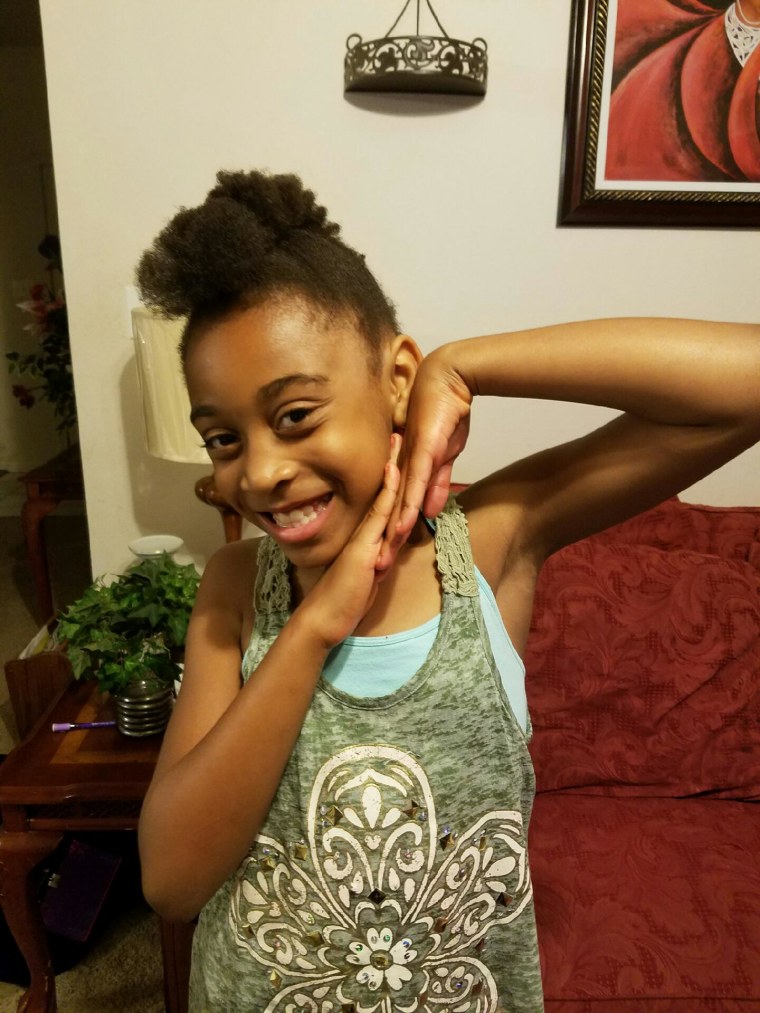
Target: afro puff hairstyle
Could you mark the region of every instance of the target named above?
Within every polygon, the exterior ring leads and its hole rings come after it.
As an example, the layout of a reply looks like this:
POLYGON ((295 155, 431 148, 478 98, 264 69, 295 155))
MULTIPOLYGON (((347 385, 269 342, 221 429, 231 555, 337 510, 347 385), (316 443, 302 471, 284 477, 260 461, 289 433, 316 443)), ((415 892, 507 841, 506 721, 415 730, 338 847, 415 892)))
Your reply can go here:
POLYGON ((237 309, 249 308, 283 292, 301 296, 329 314, 350 314, 367 342, 376 364, 386 335, 400 331, 394 308, 367 267, 363 256, 339 239, 340 227, 327 219, 327 212, 296 175, 219 171, 216 184, 200 207, 181 209, 157 237, 138 263, 136 281, 143 303, 169 317, 187 317, 181 348, 183 360, 191 337, 200 328, 237 309))

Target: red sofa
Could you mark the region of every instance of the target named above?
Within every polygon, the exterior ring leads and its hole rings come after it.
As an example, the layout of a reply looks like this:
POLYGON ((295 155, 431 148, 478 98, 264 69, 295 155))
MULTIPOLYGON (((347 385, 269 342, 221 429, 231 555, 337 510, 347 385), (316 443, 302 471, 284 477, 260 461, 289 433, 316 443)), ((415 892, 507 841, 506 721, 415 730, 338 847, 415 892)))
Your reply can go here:
POLYGON ((528 696, 534 729, 531 749, 537 776, 537 795, 529 833, 547 1013, 747 1013, 760 1011, 760 509, 725 509, 687 505, 674 499, 628 522, 561 550, 548 560, 540 577, 527 656, 528 696))

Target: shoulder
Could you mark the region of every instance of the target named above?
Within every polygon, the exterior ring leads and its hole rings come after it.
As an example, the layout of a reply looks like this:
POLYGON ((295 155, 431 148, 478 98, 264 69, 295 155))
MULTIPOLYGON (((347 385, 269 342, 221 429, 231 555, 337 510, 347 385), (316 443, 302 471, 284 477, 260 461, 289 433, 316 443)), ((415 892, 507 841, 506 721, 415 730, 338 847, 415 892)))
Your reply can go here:
POLYGON ((212 614, 219 623, 224 616, 224 624, 231 634, 233 630, 242 643, 247 642, 254 616, 254 594, 257 572, 257 560, 262 538, 242 540, 224 545, 211 556, 203 573, 196 605, 196 612, 212 614))
POLYGON ((257 570, 257 561, 261 538, 244 540, 227 544, 215 552, 209 560, 204 570, 201 582, 201 592, 208 596, 222 596, 230 602, 248 597, 252 599, 257 570))
POLYGON ((215 582, 222 578, 228 580, 255 577, 257 560, 262 538, 240 540, 226 544, 215 552, 209 559, 203 574, 203 580, 209 582, 215 582))

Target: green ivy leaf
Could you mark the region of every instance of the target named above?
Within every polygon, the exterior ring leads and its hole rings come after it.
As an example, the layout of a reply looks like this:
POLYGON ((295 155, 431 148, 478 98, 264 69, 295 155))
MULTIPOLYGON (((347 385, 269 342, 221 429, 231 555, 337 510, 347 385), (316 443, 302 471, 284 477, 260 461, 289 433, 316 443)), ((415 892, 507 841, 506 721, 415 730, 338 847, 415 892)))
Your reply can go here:
POLYGON ((176 656, 182 654, 188 625, 200 578, 193 564, 180 565, 165 553, 158 557, 140 561, 108 584, 100 577, 60 615, 55 639, 65 644, 76 678, 97 678, 102 688, 111 691, 123 688, 141 672, 150 671, 163 682, 171 682, 176 676, 176 656))

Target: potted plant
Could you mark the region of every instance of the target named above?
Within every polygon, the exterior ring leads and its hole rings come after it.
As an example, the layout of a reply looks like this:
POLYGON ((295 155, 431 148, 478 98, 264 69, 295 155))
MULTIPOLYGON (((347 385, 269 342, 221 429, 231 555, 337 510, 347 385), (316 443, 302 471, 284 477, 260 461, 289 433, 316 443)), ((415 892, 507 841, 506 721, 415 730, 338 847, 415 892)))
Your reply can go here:
POLYGON ((171 712, 174 682, 179 675, 188 624, 200 578, 194 566, 177 564, 168 552, 158 556, 142 559, 108 584, 101 578, 88 587, 81 597, 62 612, 56 630, 56 641, 64 646, 76 678, 96 678, 102 691, 111 693, 115 697, 118 729, 129 735, 151 734, 163 729, 171 712))

